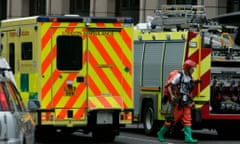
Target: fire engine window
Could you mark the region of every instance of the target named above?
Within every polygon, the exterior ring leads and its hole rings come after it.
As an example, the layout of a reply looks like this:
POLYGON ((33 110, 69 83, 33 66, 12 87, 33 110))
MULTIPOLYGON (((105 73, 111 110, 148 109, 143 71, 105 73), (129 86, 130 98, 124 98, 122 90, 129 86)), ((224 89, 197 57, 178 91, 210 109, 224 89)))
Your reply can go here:
POLYGON ((33 56, 32 51, 32 42, 25 42, 23 43, 22 44, 22 48, 21 46, 22 50, 22 60, 32 60, 32 54, 33 56))
POLYGON ((160 77, 161 69, 162 57, 161 57, 163 50, 163 43, 158 43, 152 42, 154 43, 148 42, 146 42, 145 47, 144 59, 143 64, 143 74, 142 78, 143 86, 146 87, 159 87, 160 85, 160 77))
POLYGON ((185 41, 173 42, 169 41, 165 43, 165 51, 163 65, 163 81, 165 82, 169 73, 170 72, 175 69, 177 69, 181 70, 182 68, 182 62, 184 57, 185 41))
POLYGON ((57 68, 60 70, 78 70, 82 69, 82 38, 79 36, 58 36, 57 39, 57 68))

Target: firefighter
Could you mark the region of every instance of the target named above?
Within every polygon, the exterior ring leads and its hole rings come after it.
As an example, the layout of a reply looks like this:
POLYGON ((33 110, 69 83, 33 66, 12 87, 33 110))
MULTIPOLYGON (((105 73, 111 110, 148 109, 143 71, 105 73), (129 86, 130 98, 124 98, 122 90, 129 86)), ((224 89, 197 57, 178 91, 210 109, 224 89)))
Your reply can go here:
POLYGON ((173 122, 169 125, 169 121, 166 120, 164 124, 157 134, 160 142, 164 142, 165 141, 164 136, 165 133, 169 130, 171 126, 176 124, 180 119, 184 127, 185 142, 188 143, 196 143, 199 141, 197 140, 192 138, 191 122, 192 118, 191 114, 191 110, 194 104, 193 99, 191 95, 191 93, 194 87, 194 82, 192 78, 192 74, 196 65, 195 61, 190 60, 186 60, 183 65, 183 75, 181 81, 180 79, 181 75, 180 73, 175 76, 171 82, 169 86, 169 91, 172 101, 177 102, 175 107, 174 110, 174 118, 173 122), (172 87, 178 85, 178 96, 174 95, 172 87))
POLYGON ((1 44, 0 49, 0 70, 2 75, 3 73, 3 77, 4 76, 11 80, 16 87, 16 82, 14 76, 10 67, 8 63, 4 57, 2 55, 3 46, 1 44))

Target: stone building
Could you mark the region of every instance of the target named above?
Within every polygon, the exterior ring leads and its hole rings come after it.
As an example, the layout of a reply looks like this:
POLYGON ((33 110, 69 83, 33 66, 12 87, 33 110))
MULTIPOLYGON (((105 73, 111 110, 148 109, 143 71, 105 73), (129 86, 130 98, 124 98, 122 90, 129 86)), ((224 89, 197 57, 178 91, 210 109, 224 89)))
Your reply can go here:
POLYGON ((223 14, 232 12, 240 10, 240 0, 0 0, 0 19, 6 19, 10 18, 23 17, 37 15, 54 15, 77 14, 83 16, 130 16, 135 19, 135 23, 140 22, 144 22, 149 15, 153 15, 155 9, 159 9, 162 4, 185 4, 200 5, 204 5, 206 8, 207 17, 210 18, 223 14))

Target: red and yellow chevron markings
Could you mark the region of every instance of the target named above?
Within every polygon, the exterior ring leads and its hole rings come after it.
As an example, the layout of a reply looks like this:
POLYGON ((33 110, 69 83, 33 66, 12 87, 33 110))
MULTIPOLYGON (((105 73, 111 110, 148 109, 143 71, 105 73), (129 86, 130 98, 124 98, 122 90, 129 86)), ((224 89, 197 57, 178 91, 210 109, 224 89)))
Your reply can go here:
POLYGON ((195 89, 193 93, 194 96, 201 96, 195 98, 195 101, 207 101, 209 100, 210 88, 210 77, 211 59, 211 49, 207 48, 202 48, 201 45, 200 36, 198 35, 195 39, 198 45, 198 47, 196 48, 189 48, 188 55, 186 59, 191 59, 198 63, 195 71, 193 74, 193 77, 199 79, 200 77, 201 83, 197 85, 199 86, 197 87, 195 87, 195 89))
MULTIPOLYGON (((132 108, 132 77, 132 45, 131 29, 123 28, 120 33, 116 33, 112 36, 104 36, 90 35, 88 39, 88 44, 86 44, 87 35, 82 35, 83 43, 83 66, 81 74, 84 76, 84 82, 77 85, 76 95, 72 96, 64 96, 64 88, 67 86, 66 81, 75 81, 78 75, 78 72, 66 73, 63 74, 55 68, 56 62, 56 50, 57 52, 56 42, 50 39, 54 36, 58 36, 63 30, 66 32, 72 32, 81 30, 84 34, 87 30, 82 23, 66 23, 54 22, 52 23, 42 23, 42 54, 42 66, 41 70, 42 76, 42 92, 41 96, 42 104, 42 108, 50 109, 53 108, 59 108, 56 112, 56 119, 63 119, 67 117, 67 110, 72 109, 74 113, 73 119, 84 119, 87 108, 91 109, 116 108, 132 108), (107 68, 102 68, 98 66, 102 64, 110 66, 107 68), (87 89, 88 91, 88 99, 87 96, 87 89)), ((113 27, 119 28, 123 25, 118 23, 114 24, 107 24, 101 23, 96 25, 96 27, 104 28, 113 27)))
MULTIPOLYGON (((114 33, 114 36, 101 36, 91 35, 89 38, 89 48, 91 49, 88 56, 89 60, 89 69, 90 77, 94 77, 91 82, 95 84, 90 84, 90 95, 89 104, 91 109, 98 108, 114 108, 131 107, 132 94, 131 91, 131 85, 129 79, 132 74, 131 69, 129 73, 129 77, 124 77, 123 70, 125 66, 132 67, 131 58, 133 57, 128 55, 129 52, 132 53, 132 41, 128 33, 123 28, 120 33, 114 33), (101 68, 97 65, 104 64, 112 66, 109 68, 101 68), (127 98, 127 101, 123 100, 127 98)), ((110 27, 103 24, 99 24, 96 26, 106 27, 110 27)), ((120 25, 112 25, 118 27, 120 25)))
MULTIPOLYGON (((84 85, 79 85, 77 88, 77 92, 75 96, 67 97, 63 97, 64 89, 67 80, 71 80, 73 81, 77 78, 77 74, 76 72, 72 73, 69 73, 64 80, 60 82, 59 78, 61 75, 60 71, 56 69, 54 69, 51 75, 47 80, 43 82, 42 95, 41 99, 42 99, 43 108, 53 108, 60 107, 65 109, 65 110, 61 110, 58 114, 56 114, 58 119, 62 119, 66 117, 66 108, 67 109, 76 107, 81 108, 74 112, 74 116, 73 117, 74 119, 78 119, 83 117, 86 106, 86 98, 80 99, 81 96, 84 96, 85 90, 86 89, 84 85), (52 90, 53 86, 54 84, 54 87, 59 87, 54 91, 52 90), (52 97, 51 92, 54 92, 52 97)), ((57 28, 57 26, 66 27, 64 32, 70 32, 74 31, 78 24, 76 23, 63 23, 53 22, 51 25, 47 23, 44 23, 44 26, 42 25, 47 31, 43 34, 42 39, 42 49, 43 57, 46 56, 43 60, 42 65, 42 75, 45 75, 47 73, 51 73, 52 70, 51 63, 54 63, 56 60, 56 44, 54 43, 51 50, 51 48, 45 48, 47 47, 51 47, 51 38, 54 34, 59 33, 60 29, 57 28)), ((86 63, 86 60, 82 63, 86 63)), ((86 55, 86 52, 83 53, 86 55)))

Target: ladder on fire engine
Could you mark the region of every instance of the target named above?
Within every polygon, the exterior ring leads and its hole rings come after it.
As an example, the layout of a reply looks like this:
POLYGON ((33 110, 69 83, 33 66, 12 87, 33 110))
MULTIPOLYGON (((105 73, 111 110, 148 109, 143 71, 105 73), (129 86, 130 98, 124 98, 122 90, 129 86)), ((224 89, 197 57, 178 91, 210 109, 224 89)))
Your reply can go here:
POLYGON ((207 23, 207 20, 205 11, 205 7, 202 5, 162 5, 160 9, 156 10, 155 11, 155 16, 151 22, 152 25, 156 25, 157 27, 162 29, 164 30, 168 29, 171 30, 175 28, 176 29, 182 29, 182 30, 196 27, 197 25, 207 23))
POLYGON ((219 60, 223 61, 228 60, 235 60, 240 61, 240 47, 234 45, 234 33, 237 33, 238 29, 238 26, 224 25, 217 23, 219 22, 207 20, 205 11, 205 7, 201 5, 162 5, 160 9, 155 10, 155 15, 147 25, 148 26, 144 26, 144 22, 141 30, 141 26, 137 27, 143 32, 166 31, 192 31, 201 33, 204 47, 212 48, 212 60, 219 60))
POLYGON ((155 25, 163 31, 186 31, 205 32, 205 34, 204 39, 208 39, 209 43, 213 45, 214 47, 227 49, 232 48, 234 42, 231 35, 230 34, 237 30, 237 26, 221 25, 216 22, 211 21, 207 20, 205 9, 206 8, 202 5, 162 5, 160 9, 156 10, 155 11, 155 16, 153 20, 151 21, 151 25, 155 25))

